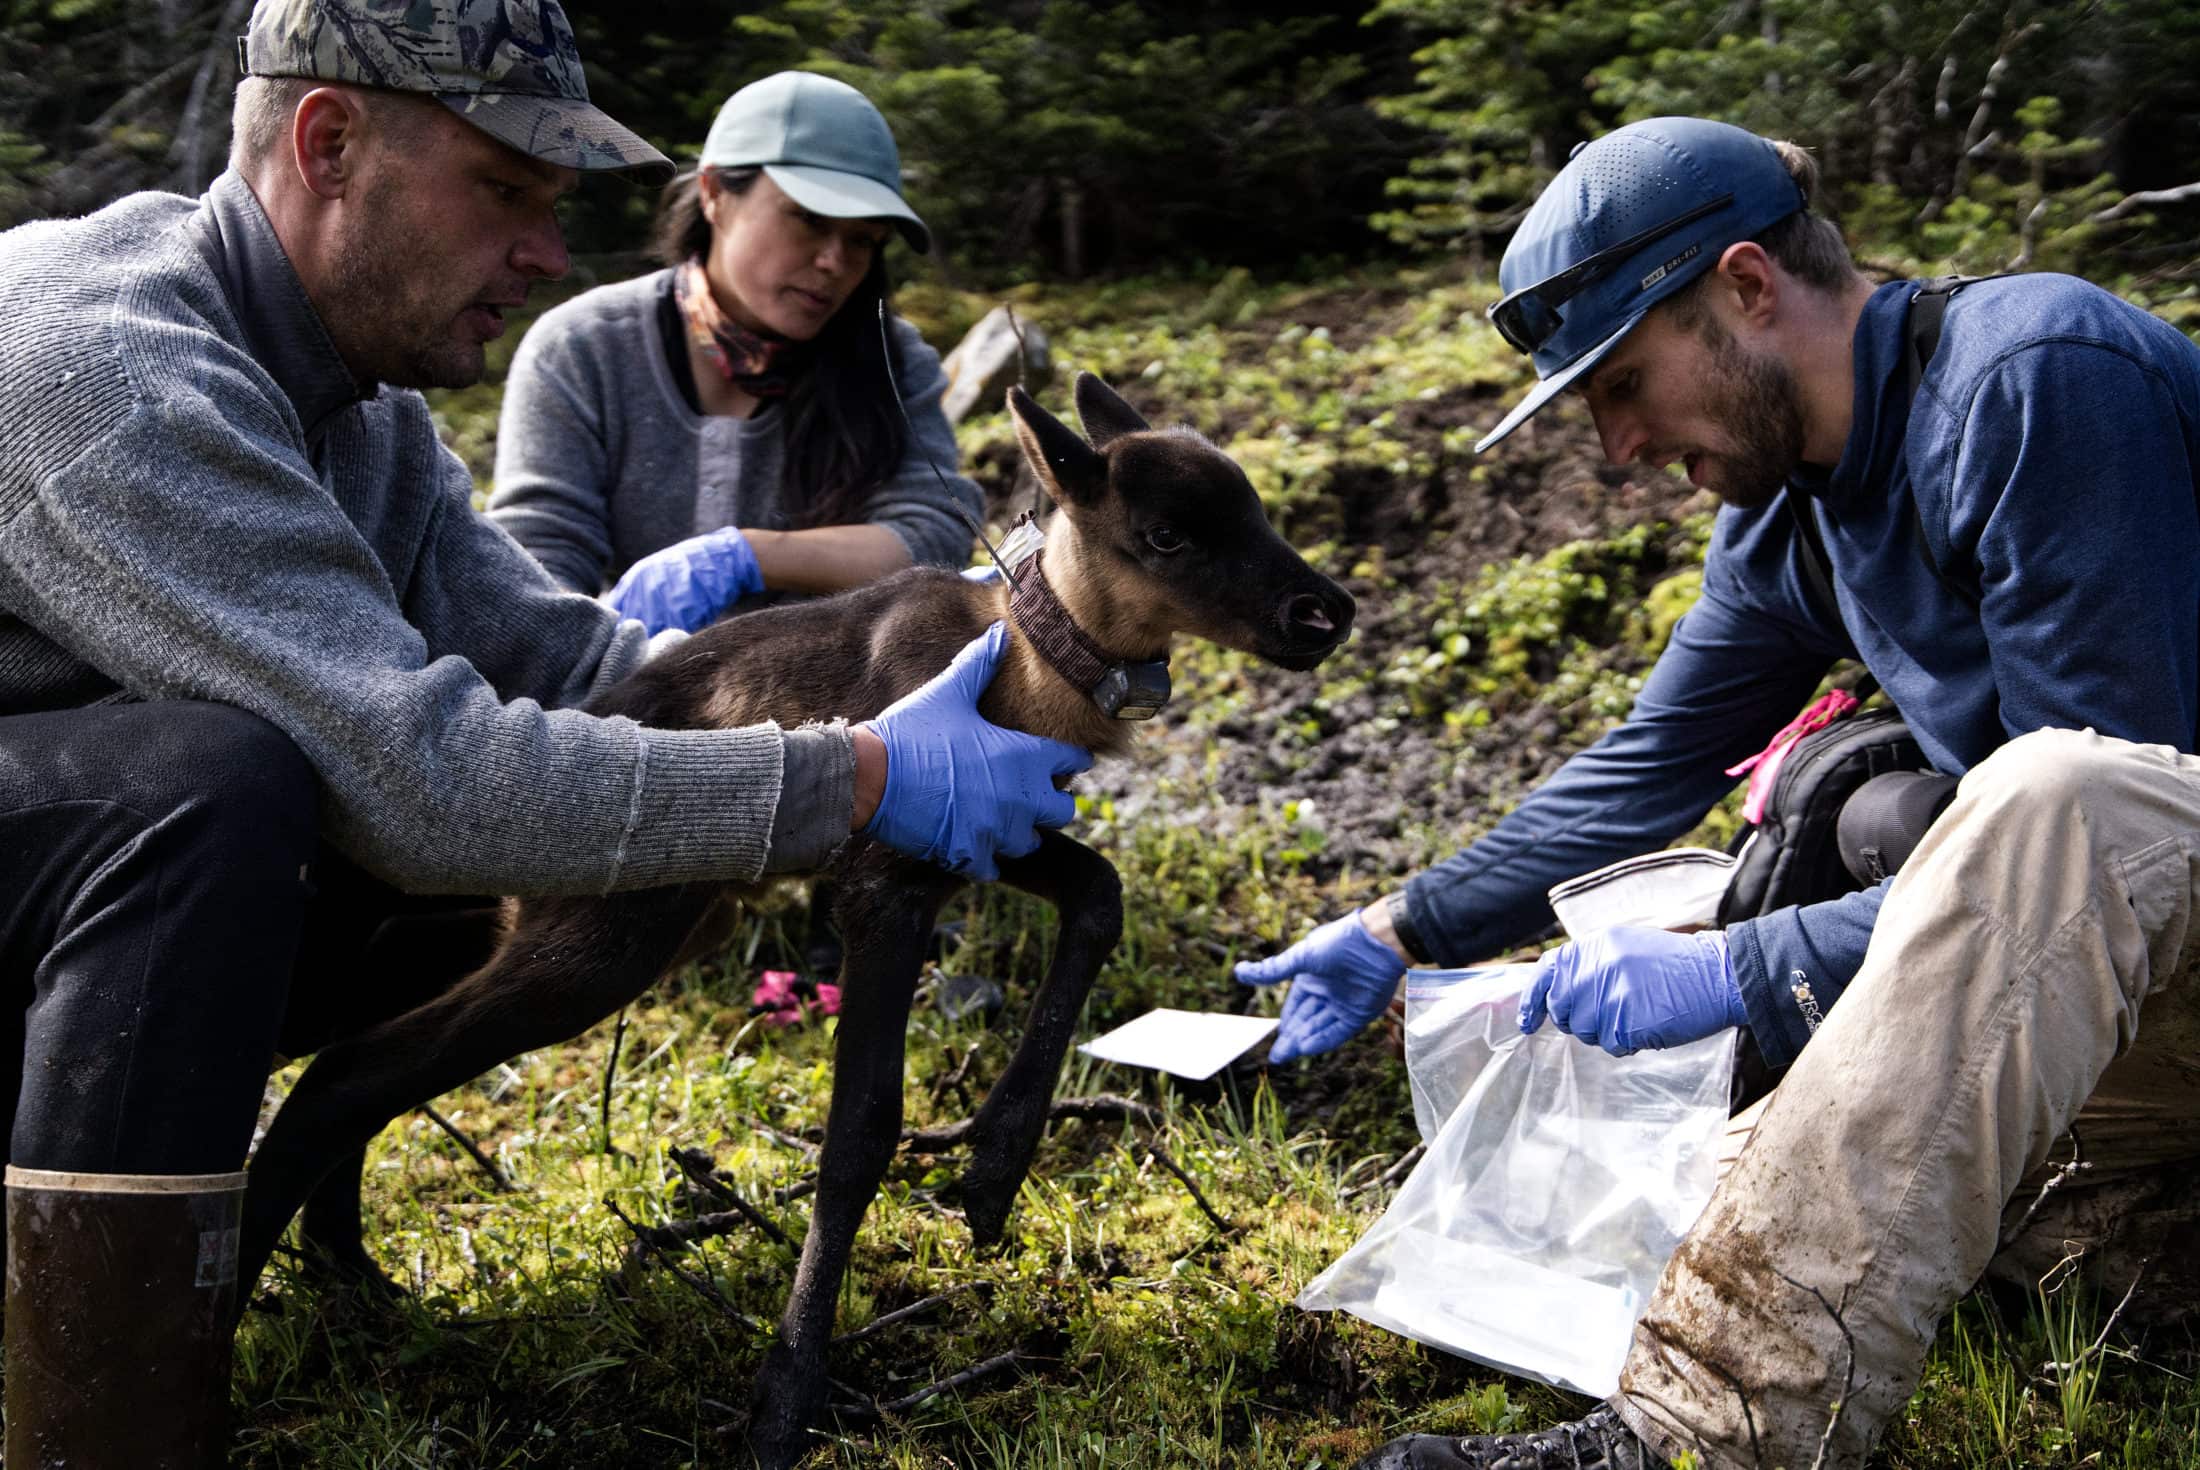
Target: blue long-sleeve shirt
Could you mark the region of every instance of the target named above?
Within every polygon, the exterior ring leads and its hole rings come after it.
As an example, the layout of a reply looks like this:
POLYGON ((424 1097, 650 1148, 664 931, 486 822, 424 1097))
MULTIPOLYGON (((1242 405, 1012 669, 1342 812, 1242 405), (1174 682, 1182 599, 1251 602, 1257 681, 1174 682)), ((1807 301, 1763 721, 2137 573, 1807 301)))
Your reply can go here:
MULTIPOLYGON (((1937 770, 1959 775, 2013 736, 2044 727, 2077 728, 2193 751, 2200 713, 2200 348, 2164 322, 2079 279, 2042 273, 1980 282, 1954 295, 1913 405, 1904 404, 1909 282, 1883 286, 1870 297, 1854 334, 1855 418, 1839 464, 1792 483, 1817 506, 1840 615, 1837 625, 1815 607, 1786 496, 1757 509, 1722 508, 1707 555, 1702 599, 1680 622, 1626 721, 1568 763, 1483 839, 1406 885, 1408 925, 1434 961, 1459 964, 1518 942, 1550 924, 1549 885, 1675 839, 1733 786, 1724 769, 1760 749, 1796 712, 1836 658, 1859 658, 1888 692, 1937 770), (1949 586, 1976 583, 1977 606, 1949 586)), ((1884 886, 1834 901, 1784 910, 1729 927, 1730 951, 1756 1040, 1773 1066, 1790 1062, 1861 965, 1884 886)))

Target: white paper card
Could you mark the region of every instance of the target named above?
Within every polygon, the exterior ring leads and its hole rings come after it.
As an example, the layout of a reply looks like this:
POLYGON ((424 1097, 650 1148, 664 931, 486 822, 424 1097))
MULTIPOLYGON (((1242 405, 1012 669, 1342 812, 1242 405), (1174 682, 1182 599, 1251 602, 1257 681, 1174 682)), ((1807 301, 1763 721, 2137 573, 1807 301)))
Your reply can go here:
POLYGON ((1205 1080, 1268 1036, 1278 1026, 1278 1018, 1185 1011, 1159 1007, 1079 1047, 1079 1051, 1100 1059, 1162 1071, 1191 1080, 1205 1080))

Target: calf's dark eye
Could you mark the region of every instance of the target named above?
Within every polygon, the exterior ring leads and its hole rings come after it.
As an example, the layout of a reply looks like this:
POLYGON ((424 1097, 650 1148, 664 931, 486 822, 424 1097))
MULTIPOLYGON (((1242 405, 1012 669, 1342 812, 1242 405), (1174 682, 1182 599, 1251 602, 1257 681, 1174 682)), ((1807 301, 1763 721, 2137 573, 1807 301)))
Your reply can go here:
POLYGON ((1157 525, 1150 528, 1146 534, 1147 543, 1156 551, 1163 554, 1172 554, 1184 548, 1186 542, 1174 529, 1165 525, 1157 525))

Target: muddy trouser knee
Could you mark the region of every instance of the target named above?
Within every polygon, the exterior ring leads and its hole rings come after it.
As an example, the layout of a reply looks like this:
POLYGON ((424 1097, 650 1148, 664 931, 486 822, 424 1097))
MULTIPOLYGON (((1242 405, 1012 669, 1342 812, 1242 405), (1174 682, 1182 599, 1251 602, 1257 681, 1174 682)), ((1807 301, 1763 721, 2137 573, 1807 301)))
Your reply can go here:
POLYGON ((1668 1268, 1638 1326, 1613 1407, 1667 1459, 1692 1449, 1707 1466, 1808 1465, 1841 1403, 1827 1465, 1858 1466, 1915 1386, 1939 1322, 1995 1256, 2009 1204, 2073 1124, 2127 1117, 2136 1096, 2159 1150, 2200 1154, 2200 1097, 2156 1084, 2200 1061, 2200 987, 2192 979, 2200 880, 2200 760, 2079 732, 2047 731, 2016 740, 1974 770, 1890 888, 1863 966, 1765 1106, 1750 1139, 1668 1268))
POLYGON ((0 1092, 9 1106, 7 1372, 8 1470, 68 1462, 177 1466, 219 1463, 234 1293, 235 1231, 244 1163, 296 956, 316 824, 317 781, 296 747, 265 721, 224 706, 177 700, 0 718, 0 980, 10 995, 0 1047, 0 1092))

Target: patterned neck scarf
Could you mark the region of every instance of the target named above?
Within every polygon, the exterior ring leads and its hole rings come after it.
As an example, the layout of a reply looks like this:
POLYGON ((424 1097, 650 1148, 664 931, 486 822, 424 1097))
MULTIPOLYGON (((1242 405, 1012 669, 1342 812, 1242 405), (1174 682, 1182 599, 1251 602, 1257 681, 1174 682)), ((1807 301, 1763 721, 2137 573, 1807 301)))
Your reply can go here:
POLYGON ((788 394, 791 376, 800 369, 805 344, 742 326, 727 316, 715 301, 701 259, 692 257, 674 269, 674 293, 692 342, 728 383, 760 399, 776 399, 788 394))

